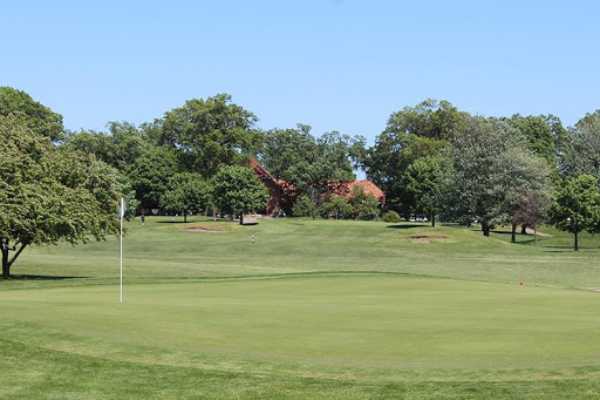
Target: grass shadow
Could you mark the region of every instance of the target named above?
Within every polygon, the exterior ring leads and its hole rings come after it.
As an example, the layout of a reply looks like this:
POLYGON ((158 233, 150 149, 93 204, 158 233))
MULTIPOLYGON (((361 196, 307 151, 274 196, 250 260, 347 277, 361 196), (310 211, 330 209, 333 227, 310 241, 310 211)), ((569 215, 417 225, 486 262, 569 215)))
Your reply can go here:
MULTIPOLYGON (((490 232, 495 234, 504 235, 511 235, 511 232, 509 231, 492 230, 491 230, 490 232)), ((519 235, 521 234, 516 234, 519 235)), ((481 231, 480 229, 479 231, 481 231)))
POLYGON ((169 221, 162 220, 160 221, 154 221, 154 223, 163 224, 188 224, 193 222, 192 220, 188 220, 187 222, 182 221, 184 220, 179 221, 167 220, 169 221))
POLYGON ((514 243, 512 244, 523 245, 533 245, 538 244, 541 246, 546 246, 542 244, 543 240, 544 239, 536 238, 538 239, 529 237, 528 239, 524 240, 518 240, 514 243))
MULTIPOLYGON (((9 280, 26 280, 49 281, 55 281, 73 279, 84 279, 90 277, 84 276, 60 276, 40 275, 19 274, 15 275, 11 275, 9 280)), ((0 278, 0 282, 2 281, 0 278)))
POLYGON ((421 228, 425 227, 429 228, 430 226, 431 225, 427 225, 409 224, 396 224, 392 225, 388 225, 387 228, 394 229, 408 229, 417 228, 421 227, 421 228))
POLYGON ((163 224, 180 224, 203 223, 239 223, 239 220, 221 219, 214 220, 212 219, 193 219, 189 218, 185 223, 183 219, 179 220, 180 219, 174 220, 167 220, 151 221, 152 223, 163 224))

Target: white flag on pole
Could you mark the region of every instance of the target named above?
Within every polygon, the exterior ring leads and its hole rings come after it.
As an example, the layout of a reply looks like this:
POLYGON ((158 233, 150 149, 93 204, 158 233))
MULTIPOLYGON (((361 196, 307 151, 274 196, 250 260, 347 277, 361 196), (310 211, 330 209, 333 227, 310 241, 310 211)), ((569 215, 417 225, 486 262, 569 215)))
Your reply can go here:
POLYGON ((124 198, 121 198, 120 204, 120 208, 119 215, 121 219, 123 219, 125 215, 125 207, 124 198))
POLYGON ((121 197, 119 214, 120 218, 120 303, 123 304, 123 221, 125 213, 125 208, 124 199, 121 197))

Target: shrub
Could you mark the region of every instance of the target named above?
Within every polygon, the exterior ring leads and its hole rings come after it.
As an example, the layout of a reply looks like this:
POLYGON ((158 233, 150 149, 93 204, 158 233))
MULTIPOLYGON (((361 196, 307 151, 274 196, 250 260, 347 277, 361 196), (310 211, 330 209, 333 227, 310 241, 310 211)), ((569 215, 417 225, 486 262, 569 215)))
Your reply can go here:
POLYGON ((401 218, 399 214, 395 211, 391 210, 384 213, 382 218, 384 222, 391 223, 396 223, 401 222, 401 218))
POLYGON ((317 212, 317 207, 310 197, 306 195, 301 195, 296 201, 292 209, 292 215, 295 217, 315 217, 317 212))
POLYGON ((379 207, 380 206, 379 202, 373 195, 365 193, 363 189, 359 187, 355 187, 353 190, 352 196, 350 200, 350 203, 353 209, 352 212, 354 219, 370 220, 374 220, 378 218, 380 212, 379 207))
POLYGON ((326 202, 322 204, 319 210, 322 217, 324 218, 328 218, 332 217, 337 219, 351 218, 353 211, 352 205, 348 201, 348 200, 341 196, 333 195, 326 202))

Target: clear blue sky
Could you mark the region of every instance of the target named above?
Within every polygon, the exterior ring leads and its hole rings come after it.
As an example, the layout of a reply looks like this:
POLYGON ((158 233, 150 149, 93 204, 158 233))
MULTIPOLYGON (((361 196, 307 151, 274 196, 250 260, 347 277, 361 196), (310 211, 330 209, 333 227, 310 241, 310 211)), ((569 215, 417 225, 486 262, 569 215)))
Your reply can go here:
POLYGON ((600 4, 594 1, 365 1, 356 0, 250 1, 101 1, 90 7, 85 1, 5 1, 0 12, 0 85, 17 86, 64 115, 66 127, 102 129, 108 120, 149 121, 190 98, 229 92, 236 102, 256 113, 263 128, 294 126, 298 121, 312 125, 316 133, 336 129, 346 133, 363 134, 371 140, 381 131, 390 113, 428 97, 449 100, 462 109, 487 115, 506 115, 514 113, 555 113, 570 125, 586 112, 600 108, 600 4))

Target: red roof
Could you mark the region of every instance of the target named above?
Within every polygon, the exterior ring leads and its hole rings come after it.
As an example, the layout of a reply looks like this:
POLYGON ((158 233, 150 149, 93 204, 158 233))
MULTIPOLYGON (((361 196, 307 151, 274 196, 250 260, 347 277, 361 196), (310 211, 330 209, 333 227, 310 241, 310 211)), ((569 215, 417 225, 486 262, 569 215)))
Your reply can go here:
POLYGON ((347 197, 351 197, 353 192, 354 187, 359 187, 363 190, 365 194, 370 195, 376 198, 379 202, 384 203, 385 199, 385 195, 381 189, 371 181, 366 179, 364 180, 358 180, 341 182, 337 182, 330 185, 331 192, 341 196, 347 197))
MULTIPOLYGON (((274 178, 255 158, 249 158, 249 165, 269 190, 271 197, 267 205, 267 214, 272 214, 276 212, 283 206, 291 207, 295 199, 298 194, 293 184, 284 180, 274 178)), ((352 181, 339 181, 329 183, 329 192, 341 196, 348 198, 352 196, 354 187, 361 187, 365 194, 374 196, 382 205, 385 201, 385 196, 382 190, 372 182, 368 180, 356 180, 352 181)))

